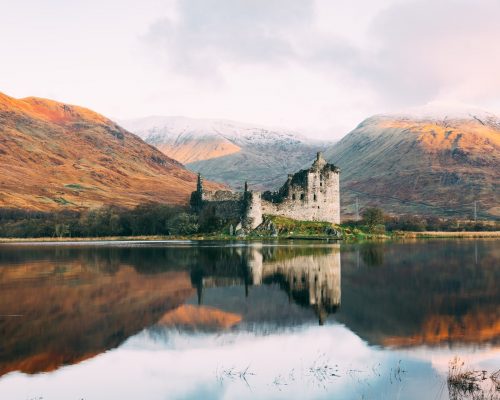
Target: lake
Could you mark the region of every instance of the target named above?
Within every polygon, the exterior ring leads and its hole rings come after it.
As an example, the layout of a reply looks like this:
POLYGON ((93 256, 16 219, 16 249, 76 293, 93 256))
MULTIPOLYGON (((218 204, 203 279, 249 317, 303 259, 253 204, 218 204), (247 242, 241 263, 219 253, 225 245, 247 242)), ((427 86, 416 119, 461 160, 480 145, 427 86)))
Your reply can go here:
POLYGON ((228 242, 100 242, 0 244, 0 399, 88 399, 332 399, 460 399, 477 398, 498 399, 500 394, 491 375, 500 368, 500 240, 425 240, 415 241, 351 244, 341 244, 313 241, 228 242), (447 385, 449 366, 457 356, 459 368, 486 371, 482 380, 468 392, 447 385))

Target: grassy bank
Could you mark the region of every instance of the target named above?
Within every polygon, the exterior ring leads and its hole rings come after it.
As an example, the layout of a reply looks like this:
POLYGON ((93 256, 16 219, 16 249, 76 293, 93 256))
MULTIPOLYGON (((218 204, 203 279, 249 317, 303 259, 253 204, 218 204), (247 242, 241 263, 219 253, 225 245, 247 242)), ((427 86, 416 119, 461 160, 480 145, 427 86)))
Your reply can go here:
POLYGON ((49 242, 54 241, 63 242, 110 241, 148 241, 171 240, 244 240, 280 239, 289 240, 340 240, 352 242, 361 241, 370 241, 430 238, 500 238, 500 231, 402 231, 398 230, 386 231, 384 224, 368 226, 358 222, 353 222, 341 224, 334 224, 322 221, 299 221, 280 216, 265 215, 263 224, 253 231, 244 233, 240 231, 230 236, 231 227, 221 225, 211 233, 186 233, 193 230, 182 229, 185 220, 179 221, 177 229, 170 229, 172 234, 101 235, 97 234, 89 235, 72 236, 71 234, 62 236, 43 236, 31 238, 0 238, 0 243, 21 242, 49 242))
POLYGON ((252 241, 265 240, 309 240, 357 242, 368 241, 402 240, 409 239, 431 239, 435 238, 450 239, 476 239, 481 238, 500 239, 500 231, 492 232, 399 232, 371 233, 356 229, 354 230, 349 227, 344 227, 340 225, 337 232, 343 232, 340 237, 334 234, 323 233, 306 230, 305 232, 297 229, 277 234, 265 232, 253 232, 244 236, 237 236, 221 233, 186 235, 188 236, 172 235, 157 235, 123 236, 81 237, 63 237, 19 238, 0 238, 0 243, 61 242, 123 241, 166 241, 183 240, 202 241, 217 240, 221 241, 240 240, 252 241))
POLYGON ((397 238, 500 238, 500 231, 489 231, 467 232, 460 231, 454 232, 433 231, 425 232, 413 232, 397 231, 392 233, 392 237, 397 238))
POLYGON ((393 234, 368 234, 348 235, 342 239, 338 239, 329 235, 281 235, 277 236, 265 235, 250 235, 243 237, 237 237, 223 234, 203 235, 181 236, 127 236, 93 237, 65 237, 61 238, 55 237, 29 238, 0 238, 0 243, 61 242, 81 242, 104 241, 159 241, 190 240, 194 241, 213 240, 245 240, 250 241, 274 239, 287 240, 323 240, 336 241, 338 240, 351 242, 364 241, 396 240, 403 239, 429 239, 433 238, 452 239, 477 239, 481 238, 500 239, 500 232, 400 232, 393 234))

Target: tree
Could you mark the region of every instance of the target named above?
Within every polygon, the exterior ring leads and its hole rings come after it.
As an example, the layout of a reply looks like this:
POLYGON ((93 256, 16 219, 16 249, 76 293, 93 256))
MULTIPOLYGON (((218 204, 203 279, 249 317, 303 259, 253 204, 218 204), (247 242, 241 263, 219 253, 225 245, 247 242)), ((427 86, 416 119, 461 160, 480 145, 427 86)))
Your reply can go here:
POLYGON ((56 237, 61 238, 69 235, 70 231, 69 230, 69 224, 59 223, 55 225, 55 235, 56 237))
POLYGON ((166 230, 169 235, 188 235, 196 233, 199 229, 196 215, 190 214, 184 212, 178 214, 171 219, 166 221, 166 230))
POLYGON ((375 207, 371 207, 364 210, 362 214, 362 218, 363 224, 367 226, 371 232, 372 231, 373 231, 377 225, 383 225, 385 218, 383 211, 380 209, 375 207))

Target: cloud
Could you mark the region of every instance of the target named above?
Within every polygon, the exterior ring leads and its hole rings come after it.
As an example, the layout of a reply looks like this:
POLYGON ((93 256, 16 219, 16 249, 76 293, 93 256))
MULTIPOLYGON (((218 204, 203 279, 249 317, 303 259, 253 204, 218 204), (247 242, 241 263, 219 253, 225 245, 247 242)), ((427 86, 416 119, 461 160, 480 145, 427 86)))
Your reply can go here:
POLYGON ((235 70, 257 64, 280 69, 299 67, 312 71, 325 79, 341 79, 357 87, 366 85, 374 90, 381 105, 389 107, 423 104, 448 98, 457 101, 479 101, 486 96, 495 98, 500 88, 500 54, 497 44, 500 34, 497 18, 500 13, 500 2, 489 0, 478 1, 470 0, 416 0, 412 1, 392 0, 377 2, 379 6, 374 8, 371 1, 364 0, 335 2, 335 8, 323 0, 310 1, 294 0, 209 0, 203 1, 185 0, 178 2, 177 18, 157 20, 150 28, 145 40, 151 43, 171 70, 198 78, 222 78, 227 69, 235 70), (357 22, 355 10, 365 10, 369 18, 364 15, 357 22), (341 20, 345 14, 347 21, 341 20), (333 26, 328 26, 329 19, 333 26))
POLYGON ((491 96, 496 97, 500 89, 500 76, 497 72, 500 67, 500 54, 498 43, 500 36, 500 25, 497 20, 500 13, 500 3, 496 1, 484 0, 480 2, 469 0, 444 0, 438 1, 420 0, 395 5, 377 16, 371 23, 369 28, 373 38, 372 47, 376 50, 360 49, 364 62, 357 71, 360 77, 369 80, 380 92, 384 92, 389 103, 424 103, 441 99, 447 99, 477 102, 491 96))
POLYGON ((209 77, 219 74, 223 65, 259 64, 282 63, 296 57, 292 39, 295 34, 306 31, 313 18, 313 3, 300 0, 206 0, 202 1, 192 0, 178 1, 177 18, 162 18, 153 24, 143 39, 155 47, 164 62, 175 71, 196 76, 209 77))
POLYGON ((28 0, 24 2, 13 2, 0 13, 0 35, 11 40, 0 41, 0 90, 18 97, 33 95, 53 97, 65 101, 88 106, 108 115, 124 118, 155 114, 180 115, 231 119, 305 130, 313 136, 340 137, 371 114, 394 112, 427 104, 467 103, 500 114, 500 25, 497 21, 500 11, 499 0, 162 0, 108 0, 104 6, 97 0, 69 2, 28 0))

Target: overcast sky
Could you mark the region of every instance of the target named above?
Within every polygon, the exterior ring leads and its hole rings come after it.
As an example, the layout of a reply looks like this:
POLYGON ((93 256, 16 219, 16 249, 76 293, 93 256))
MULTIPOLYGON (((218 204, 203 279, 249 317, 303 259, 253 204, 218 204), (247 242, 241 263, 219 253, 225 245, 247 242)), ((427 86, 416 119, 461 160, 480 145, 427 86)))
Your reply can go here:
POLYGON ((500 113, 500 0, 127 0, 0 0, 0 91, 15 97, 40 96, 89 107, 112 118, 129 118, 153 115, 182 115, 192 117, 223 118, 292 128, 326 138, 340 138, 367 116, 431 104, 467 104, 500 113))

